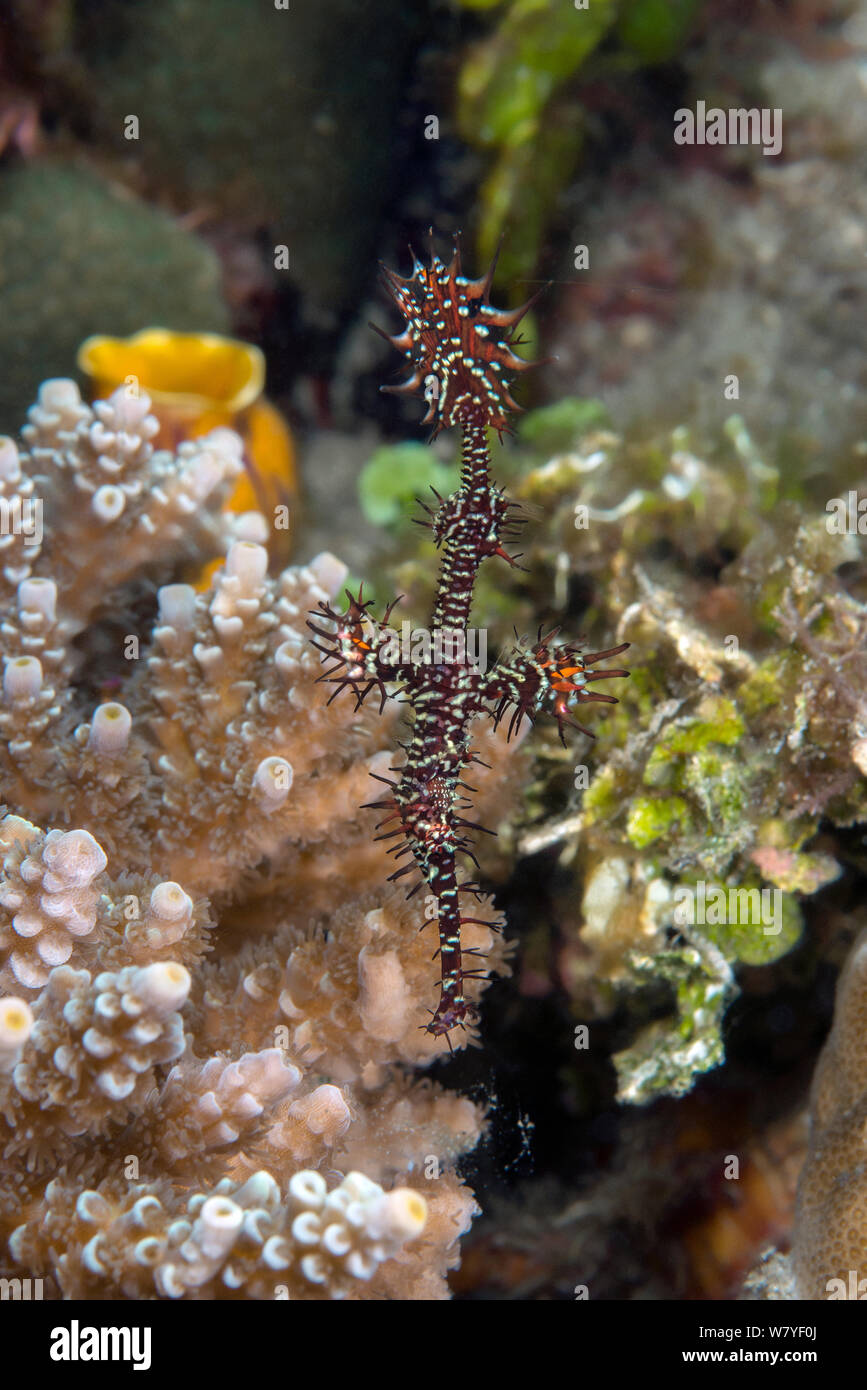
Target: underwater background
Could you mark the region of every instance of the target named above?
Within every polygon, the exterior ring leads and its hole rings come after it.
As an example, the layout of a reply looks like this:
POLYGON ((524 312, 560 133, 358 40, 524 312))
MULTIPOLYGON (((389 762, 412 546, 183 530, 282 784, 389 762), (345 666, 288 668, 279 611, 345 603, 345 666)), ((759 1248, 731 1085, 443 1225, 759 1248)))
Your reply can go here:
MULTIPOLYGON (((459 442, 448 430, 428 446, 419 403, 379 391, 398 379, 394 354, 367 325, 398 331, 376 281, 379 260, 404 275, 461 231, 465 273, 481 276, 499 248, 492 298, 510 309, 544 289, 524 323, 522 355, 544 360, 518 384, 514 434, 494 449, 493 474, 526 509, 521 570, 482 572, 474 609, 493 653, 513 634, 558 626, 593 649, 629 641, 631 673, 612 708, 564 747, 542 719, 487 787, 480 881, 506 917, 511 964, 483 995, 478 1047, 416 1060, 433 1082, 480 1106, 479 1141, 454 1158, 480 1209, 447 1276, 452 1296, 472 1300, 652 1300, 828 1297, 827 1281, 852 1267, 867 1275, 867 1194, 861 1174, 867 1069, 856 1042, 867 1007, 856 942, 867 926, 867 347, 867 4, 862 0, 395 0, 283 4, 273 0, 6 0, 0 15, 0 434, 17 437, 43 381, 73 377, 87 400, 101 400, 133 378, 148 393, 166 450, 228 426, 243 438, 246 466, 221 501, 227 514, 284 507, 290 520, 267 539, 271 575, 331 551, 379 608, 402 593, 401 617, 423 625, 434 589, 435 544, 412 524, 415 497, 457 485, 459 442), (854 950, 826 1059, 838 976, 854 950)), ((220 562, 210 553, 178 555, 101 609, 76 641, 75 700, 124 699, 124 632, 155 617, 157 583, 208 585, 220 562)), ((329 916, 349 910, 308 846, 280 886, 280 908, 329 916)), ((227 940, 245 930, 227 908, 227 940)), ((334 729, 353 721, 337 702, 334 729)))

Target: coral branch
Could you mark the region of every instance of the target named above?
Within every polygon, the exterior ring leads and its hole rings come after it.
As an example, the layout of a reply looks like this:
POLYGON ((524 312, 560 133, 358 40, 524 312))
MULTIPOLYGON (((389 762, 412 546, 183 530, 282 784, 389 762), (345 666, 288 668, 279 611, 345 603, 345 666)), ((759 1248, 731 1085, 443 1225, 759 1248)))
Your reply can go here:
MULTIPOLYGON (((241 441, 222 430, 170 453, 152 449, 156 425, 144 394, 85 405, 71 382, 49 382, 29 416, 22 447, 0 440, 0 491, 12 508, 42 500, 44 534, 4 536, 0 577, 0 762, 6 811, 0 826, 0 1251, 65 1298, 440 1299, 476 1205, 454 1168, 483 1132, 484 1109, 410 1074, 433 1061, 446 1044, 425 1028, 433 1001, 428 903, 383 883, 391 861, 358 820, 373 775, 393 788, 388 812, 399 818, 391 735, 397 702, 387 700, 380 723, 363 707, 338 725, 319 697, 320 662, 303 625, 311 610, 344 675, 364 657, 379 664, 367 678, 382 693, 411 669, 384 646, 396 639, 387 613, 377 625, 360 593, 343 615, 333 605, 347 568, 329 554, 270 575, 263 516, 222 517, 221 499, 240 466, 241 441)), ((493 972, 507 969, 498 916, 482 896, 462 929, 465 950, 483 955, 493 972)), ((501 804, 509 784, 502 741, 487 733, 482 744, 501 804)), ((478 1002, 486 980, 466 974, 466 1008, 478 1002)))

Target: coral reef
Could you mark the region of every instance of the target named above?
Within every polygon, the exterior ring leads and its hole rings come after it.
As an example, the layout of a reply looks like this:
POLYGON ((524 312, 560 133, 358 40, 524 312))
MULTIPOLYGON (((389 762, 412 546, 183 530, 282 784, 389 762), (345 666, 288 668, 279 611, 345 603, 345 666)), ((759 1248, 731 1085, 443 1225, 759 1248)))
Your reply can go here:
MULTIPOLYGON (((593 4, 562 6, 555 0, 511 0, 503 6, 492 0, 498 11, 492 33, 468 47, 458 80, 456 123, 468 146, 485 151, 491 164, 479 191, 479 248, 482 256, 492 255, 506 225, 514 222, 499 268, 503 282, 531 273, 558 198, 569 184, 598 123, 599 88, 606 78, 613 85, 607 104, 629 105, 634 93, 614 85, 628 73, 634 84, 643 67, 673 60, 685 43, 700 0, 674 0, 668 5, 655 0, 594 0, 593 4)), ((465 9, 492 9, 491 0, 459 0, 465 9)))
MULTIPOLYGON (((577 1191, 574 1184, 548 1175, 524 1183, 521 1203, 489 1196, 453 1281, 458 1294, 472 1289, 476 1297, 523 1299, 574 1299, 583 1285, 592 1301, 725 1299, 736 1297, 745 1269, 769 1240, 780 1240, 789 1228, 798 1166, 802 1158, 801 1122, 766 1122, 762 1097, 720 1088, 713 1096, 694 1091, 687 1098, 619 1112, 617 1147, 608 1158, 598 1151, 577 1191), (731 1178, 733 1153, 739 1158, 737 1180, 731 1178)), ((564 1149, 565 1167, 576 1163, 582 1147, 577 1127, 564 1149)))
POLYGON ((272 251, 267 258, 274 283, 282 279, 304 292, 309 320, 332 331, 346 307, 354 309, 363 287, 376 220, 394 176, 394 123, 402 92, 401 74, 408 69, 423 25, 422 11, 391 1, 363 11, 347 0, 335 0, 327 11, 247 4, 247 0, 214 0, 197 7, 194 20, 186 0, 161 0, 133 10, 121 0, 107 0, 98 14, 84 16, 78 30, 77 57, 83 68, 91 136, 134 179, 142 176, 185 208, 202 208, 247 227, 266 226, 269 243, 288 247, 289 265, 274 275, 272 251), (128 143, 118 113, 136 112, 142 135, 128 143), (351 62, 347 50, 347 34, 352 34, 351 62))
POLYGON ((0 1291, 35 1278, 49 1299, 508 1299, 679 1300, 867 1297, 863 1052, 867 943, 867 618, 864 307, 867 0, 459 0, 449 5, 295 7, 281 0, 8 0, 0 18, 0 430, 16 430, 43 377, 85 372, 92 406, 66 381, 46 381, 17 441, 0 437, 0 1291), (391 327, 434 424, 468 426, 463 461, 446 430, 430 446, 407 444, 421 410, 378 394, 394 365, 368 330, 373 255, 396 267, 432 221, 444 237, 461 225, 486 263, 507 229, 495 276, 475 283, 435 261, 390 284, 406 325, 391 327), (529 385, 540 403, 494 451, 498 368, 512 378, 515 306, 547 278, 543 350, 532 309, 515 353, 555 358, 529 385), (423 643, 398 659, 391 644, 442 616, 491 652, 486 671, 430 674, 423 643), (563 745, 554 720, 518 721, 541 702, 559 717, 583 684, 623 696, 563 745), (679 116, 697 106, 756 111, 724 144, 680 143, 679 116), (583 649, 631 645, 630 680, 595 687, 583 649), (306 623, 312 622, 356 697, 334 701, 306 623), (509 498, 528 516, 520 566, 509 566, 509 498), (288 487, 292 451, 276 405, 291 419, 304 487, 288 487), (219 371, 210 349, 227 332, 237 374, 219 371), (773 150, 759 140, 760 112, 781 117, 773 150), (411 499, 424 492, 430 530, 411 525, 411 499))
MULTIPOLYGON (((594 413, 585 402, 566 402, 529 414, 519 427, 512 494, 547 518, 528 532, 527 575, 506 578, 495 597, 481 585, 480 602, 524 630, 535 621, 585 623, 641 653, 618 705, 598 727, 598 745, 568 753, 541 730, 518 850, 543 860, 542 899, 524 937, 526 959, 554 960, 552 986, 567 989, 577 1019, 603 1019, 628 998, 635 1037, 616 1056, 621 1100, 640 1101, 689 1089, 697 1075, 723 1061, 722 1021, 744 967, 771 964, 791 949, 801 936, 805 903, 840 875, 845 858, 830 834, 867 818, 864 772, 865 585, 857 535, 833 526, 831 514, 796 496, 797 486, 764 461, 741 420, 734 416, 712 444, 681 430, 642 442, 587 423, 594 413)), ((400 580, 419 609, 429 588, 427 550, 404 564, 400 580)))
POLYGON ((865 1146, 865 1120, 867 1105, 867 934, 861 933, 839 980, 833 1025, 815 1073, 811 1095, 811 1123, 810 1144, 799 1182, 791 1261, 795 1296, 804 1299, 863 1299, 867 1293, 867 1153, 865 1146))
POLYGON ((586 167, 562 197, 562 224, 550 273, 567 279, 547 339, 559 359, 545 383, 554 401, 567 389, 603 399, 621 429, 640 421, 652 428, 687 420, 710 431, 720 427, 731 410, 731 376, 737 378, 739 409, 772 460, 810 476, 845 476, 853 467, 850 451, 865 430, 863 338, 865 226, 865 110, 863 80, 867 25, 863 3, 831 3, 806 8, 772 5, 747 17, 738 6, 708 6, 694 42, 680 60, 683 77, 677 96, 658 104, 639 101, 635 84, 627 79, 605 112, 614 161, 586 167), (756 142, 675 147, 672 134, 674 108, 694 109, 700 99, 710 108, 756 108, 784 113, 780 154, 768 158, 756 142), (576 241, 588 247, 589 265, 576 274, 571 253, 576 241), (623 150, 622 121, 633 125, 631 148, 623 150))
MULTIPOLYGON (((411 1072, 430 1063, 447 1045, 426 1031, 435 930, 428 905, 382 883, 387 860, 357 808, 389 764, 395 700, 375 726, 363 711, 341 721, 321 698, 319 659, 306 638, 305 615, 340 588, 346 569, 329 554, 269 577, 265 516, 220 511, 241 469, 241 440, 224 428, 169 451, 152 448, 158 429, 146 395, 120 390, 88 407, 71 381, 46 381, 17 444, 0 440, 1 501, 14 521, 3 538, 0 745, 6 814, 0 823, 0 1236, 17 1271, 44 1277, 56 1295, 93 1298, 439 1298, 476 1204, 454 1167, 483 1131, 484 1110, 411 1072), (102 693, 98 664, 104 615, 120 613, 127 674, 102 693), (226 557, 205 588, 165 580, 222 550, 226 557)), ((480 783, 482 808, 507 812, 512 778, 506 741, 489 732, 478 743, 492 769, 480 783)), ((480 898, 465 943, 502 974, 508 956, 491 901, 480 898)), ((468 999, 477 1002, 487 982, 467 979, 468 999)))
POLYGON ((0 431, 17 429, 23 403, 32 399, 43 377, 68 370, 80 343, 92 333, 125 335, 150 322, 181 330, 226 330, 229 316, 221 296, 219 263, 211 249, 165 214, 94 173, 67 161, 54 161, 3 170, 0 179, 0 348, 5 366, 0 383, 0 431))

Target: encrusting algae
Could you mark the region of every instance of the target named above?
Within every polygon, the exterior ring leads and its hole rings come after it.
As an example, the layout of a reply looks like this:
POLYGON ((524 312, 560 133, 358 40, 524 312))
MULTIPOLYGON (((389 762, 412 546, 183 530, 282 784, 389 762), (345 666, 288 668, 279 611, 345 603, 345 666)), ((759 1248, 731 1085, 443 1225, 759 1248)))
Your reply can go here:
MULTIPOLYGON (((819 506, 785 493, 786 480, 764 460, 741 419, 732 418, 710 452, 685 430, 644 440, 618 436, 592 402, 573 400, 532 412, 519 423, 513 491, 521 503, 540 504, 544 521, 527 532, 526 575, 501 585, 500 604, 520 631, 551 612, 547 595, 563 573, 562 605, 570 603, 569 577, 581 575, 582 621, 633 645, 632 675, 590 745, 565 752, 539 730, 535 779, 526 799, 519 851, 558 866, 548 874, 538 921, 525 936, 525 950, 544 960, 556 956, 552 985, 567 990, 577 1020, 605 1018, 624 1005, 637 1021, 633 1042, 615 1055, 621 1100, 643 1103, 661 1094, 683 1095, 700 1074, 723 1063, 722 1024, 742 966, 772 965, 799 942, 811 897, 839 878, 844 855, 820 829, 849 826, 867 817, 864 744, 865 606, 855 537, 834 531, 819 506), (671 1001, 667 1015, 647 1025, 643 998, 659 999, 662 987, 671 1001)), ((404 563, 400 583, 421 606, 425 560, 404 563)))

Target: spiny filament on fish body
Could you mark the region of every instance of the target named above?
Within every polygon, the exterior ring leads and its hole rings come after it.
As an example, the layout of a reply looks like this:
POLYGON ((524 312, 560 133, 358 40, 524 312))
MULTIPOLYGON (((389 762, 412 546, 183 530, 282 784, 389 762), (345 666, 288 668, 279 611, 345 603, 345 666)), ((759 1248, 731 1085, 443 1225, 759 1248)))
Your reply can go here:
MULTIPOLYGON (((460 898, 482 896, 478 882, 458 879, 457 856, 463 853, 475 861, 467 831, 485 829, 462 815, 471 806, 463 774, 479 758, 469 745, 470 725, 482 715, 496 726, 507 717, 509 739, 526 716, 532 720, 543 710, 554 715, 565 746, 564 727, 572 721, 569 702, 616 702, 615 697, 587 689, 594 681, 629 675, 624 669, 590 670, 596 662, 621 654, 629 644, 590 654, 556 640, 557 629, 529 645, 521 641, 488 672, 462 659, 435 663, 399 658, 389 621, 396 599, 376 622, 360 589, 342 613, 323 602, 310 623, 316 647, 335 663, 319 677, 336 685, 332 698, 349 688, 359 708, 372 691, 378 692, 382 711, 390 687, 399 687, 412 712, 412 734, 395 781, 381 777, 390 794, 367 805, 385 812, 376 838, 395 840, 389 850, 399 864, 389 881, 419 873, 410 897, 425 884, 436 900, 440 965, 440 998, 427 1029, 440 1037, 471 1018, 473 1008, 464 991, 465 982, 486 972, 466 969, 461 944, 463 924, 480 920, 465 915, 460 898)), ((476 575, 484 559, 497 556, 513 567, 517 560, 505 547, 524 520, 514 514, 521 509, 490 481, 487 430, 508 431, 507 414, 520 409, 510 394, 510 378, 534 365, 515 356, 513 332, 534 300, 510 312, 493 307, 488 300, 495 265, 478 281, 463 277, 458 238, 448 266, 432 251, 429 267, 413 258, 413 272, 407 279, 382 266, 382 284, 406 321, 400 335, 381 334, 409 360, 410 375, 400 386, 381 389, 422 396, 429 406, 423 422, 434 424, 432 439, 445 427, 460 426, 463 435, 461 480, 457 491, 426 512, 441 563, 430 627, 431 635, 467 633, 476 575)))

